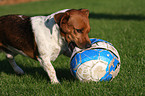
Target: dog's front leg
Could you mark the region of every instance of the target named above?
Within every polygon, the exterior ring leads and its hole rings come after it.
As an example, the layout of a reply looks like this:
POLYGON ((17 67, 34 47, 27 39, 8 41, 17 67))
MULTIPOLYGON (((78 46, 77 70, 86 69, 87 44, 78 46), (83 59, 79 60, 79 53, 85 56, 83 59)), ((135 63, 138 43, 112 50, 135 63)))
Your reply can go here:
POLYGON ((56 84, 59 83, 58 78, 57 80, 56 72, 53 66, 50 61, 50 59, 42 56, 39 58, 38 57, 38 61, 39 61, 41 65, 47 73, 50 79, 52 84, 56 84))

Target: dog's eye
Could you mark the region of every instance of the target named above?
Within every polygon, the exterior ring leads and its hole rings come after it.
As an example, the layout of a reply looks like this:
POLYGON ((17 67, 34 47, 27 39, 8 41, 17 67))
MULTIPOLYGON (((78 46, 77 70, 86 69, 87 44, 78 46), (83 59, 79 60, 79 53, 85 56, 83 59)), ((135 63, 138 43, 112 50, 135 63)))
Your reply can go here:
POLYGON ((79 33, 82 33, 82 29, 77 29, 75 30, 79 33))

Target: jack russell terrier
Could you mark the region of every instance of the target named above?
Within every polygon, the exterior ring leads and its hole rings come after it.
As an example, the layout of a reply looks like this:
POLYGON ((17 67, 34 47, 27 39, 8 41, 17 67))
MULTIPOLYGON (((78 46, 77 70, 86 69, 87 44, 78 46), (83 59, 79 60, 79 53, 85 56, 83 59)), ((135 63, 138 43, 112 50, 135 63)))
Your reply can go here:
POLYGON ((80 48, 87 48, 91 46, 91 42, 88 36, 90 29, 89 21, 88 17, 90 12, 86 9, 78 9, 80 10, 72 9, 65 9, 52 14, 47 16, 40 16, 30 17, 22 15, 11 15, 1 16, 0 19, 0 50, 4 51, 9 62, 12 66, 14 70, 17 74, 24 74, 24 72, 15 62, 14 58, 17 54, 21 54, 27 56, 31 58, 39 61, 41 65, 47 73, 52 83, 59 83, 58 79, 57 78, 55 70, 50 61, 54 61, 60 54, 64 54, 70 57, 72 49, 76 46, 80 48))

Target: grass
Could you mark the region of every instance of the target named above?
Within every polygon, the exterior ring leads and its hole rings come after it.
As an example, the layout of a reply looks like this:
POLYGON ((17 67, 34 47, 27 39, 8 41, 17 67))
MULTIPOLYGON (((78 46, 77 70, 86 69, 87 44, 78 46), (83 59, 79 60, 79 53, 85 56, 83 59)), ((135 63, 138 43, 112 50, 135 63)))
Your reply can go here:
POLYGON ((41 15, 46 15, 62 9, 69 8, 86 8, 90 10, 90 17, 91 32, 89 33, 89 37, 98 38, 103 39, 110 42, 115 46, 119 53, 121 58, 121 68, 119 73, 117 77, 111 82, 97 82, 83 83, 79 81, 74 79, 69 70, 69 58, 62 55, 56 60, 53 64, 57 72, 57 76, 61 82, 61 85, 53 85, 49 83, 49 79, 46 73, 40 66, 39 63, 29 58, 19 55, 15 57, 17 64, 25 71, 25 75, 19 76, 15 74, 5 57, 4 53, 0 53, 0 96, 43 96, 95 96, 99 95, 106 96, 118 95, 125 96, 129 95, 140 96, 145 96, 145 65, 145 26, 145 5, 144 7, 145 1, 141 0, 82 0, 46 0, 48 1, 33 2, 24 4, 12 5, 0 6, 0 16, 8 14, 22 14, 30 16, 41 15))

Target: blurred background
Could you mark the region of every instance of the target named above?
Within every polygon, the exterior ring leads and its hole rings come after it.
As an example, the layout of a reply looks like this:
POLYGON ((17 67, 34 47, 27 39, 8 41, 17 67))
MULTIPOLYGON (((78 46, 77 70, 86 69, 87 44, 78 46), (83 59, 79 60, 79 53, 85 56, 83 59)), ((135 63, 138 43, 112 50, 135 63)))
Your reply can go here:
POLYGON ((4 5, 15 4, 23 3, 35 1, 41 1, 39 0, 0 0, 0 5, 4 5))

